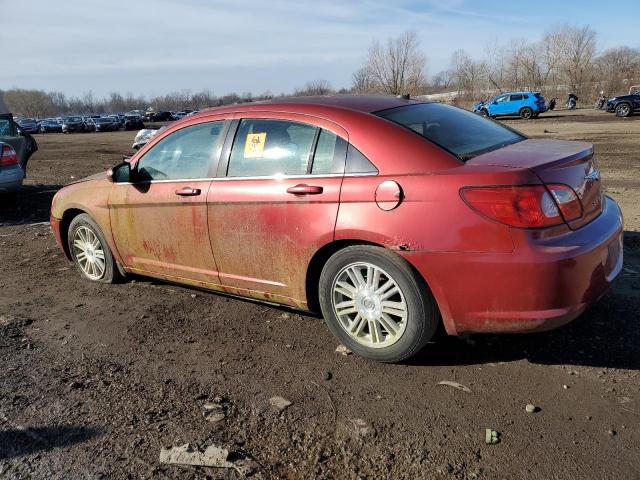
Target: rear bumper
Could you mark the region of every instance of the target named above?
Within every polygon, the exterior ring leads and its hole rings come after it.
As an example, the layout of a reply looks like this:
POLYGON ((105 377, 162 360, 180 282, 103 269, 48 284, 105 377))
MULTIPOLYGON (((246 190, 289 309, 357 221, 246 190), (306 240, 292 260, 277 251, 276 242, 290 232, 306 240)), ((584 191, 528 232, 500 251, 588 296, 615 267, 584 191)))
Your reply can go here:
POLYGON ((14 166, 4 167, 0 168, 0 193, 12 192, 18 189, 22 185, 24 177, 24 172, 18 164, 14 166))
POLYGON ((551 329, 569 322, 602 297, 622 268, 623 253, 622 248, 623 227, 620 209, 614 201, 606 198, 604 211, 599 217, 580 229, 547 239, 542 238, 539 232, 513 229, 514 251, 506 254, 484 253, 458 253, 402 252, 403 256, 420 272, 430 285, 441 312, 446 329, 449 334, 484 332, 527 332, 551 329))

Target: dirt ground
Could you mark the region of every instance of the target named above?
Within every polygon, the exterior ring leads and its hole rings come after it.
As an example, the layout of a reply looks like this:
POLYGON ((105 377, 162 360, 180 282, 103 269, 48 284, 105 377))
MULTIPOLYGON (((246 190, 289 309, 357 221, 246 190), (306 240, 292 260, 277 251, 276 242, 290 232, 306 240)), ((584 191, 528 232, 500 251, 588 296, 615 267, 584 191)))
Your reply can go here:
POLYGON ((255 463, 254 478, 437 478, 640 479, 640 235, 640 135, 640 117, 621 120, 603 112, 581 110, 567 114, 561 111, 530 121, 511 120, 506 123, 534 137, 593 141, 607 191, 622 205, 626 224, 624 272, 601 302, 568 326, 543 334, 439 338, 409 363, 387 366, 333 352, 338 344, 320 319, 295 312, 140 278, 112 286, 83 282, 56 247, 47 222, 50 200, 59 186, 117 163, 123 153, 129 153, 134 132, 36 136, 41 148, 30 162, 28 183, 13 206, 0 204, 0 478, 38 479, 159 478, 239 478, 236 470, 170 466, 159 463, 161 448, 186 444, 201 447, 213 444, 229 448, 233 458, 251 458, 255 463), (225 418, 215 423, 203 418, 203 405, 216 401, 225 418), (276 411, 268 401, 278 395, 293 402, 286 410, 276 411), (485 428, 500 432, 499 444, 485 445, 485 428), (470 393, 437 383, 446 379, 468 386, 470 393), (524 411, 528 402, 539 408, 534 414, 524 411))

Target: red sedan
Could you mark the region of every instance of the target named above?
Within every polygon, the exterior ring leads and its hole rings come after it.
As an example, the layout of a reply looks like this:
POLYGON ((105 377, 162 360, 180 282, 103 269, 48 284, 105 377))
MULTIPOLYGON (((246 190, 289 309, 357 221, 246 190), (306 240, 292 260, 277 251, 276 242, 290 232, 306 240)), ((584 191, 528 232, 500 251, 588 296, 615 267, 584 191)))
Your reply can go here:
POLYGON ((133 273, 312 311, 321 311, 331 331, 346 347, 363 356, 385 362, 399 361, 416 353, 431 339, 440 323, 450 335, 475 332, 526 332, 550 328, 572 320, 603 295, 622 267, 622 215, 616 202, 603 195, 592 146, 588 143, 530 139, 500 124, 448 105, 377 96, 334 96, 245 104, 207 110, 175 123, 153 139, 128 162, 59 190, 52 204, 51 223, 61 248, 86 279, 109 283, 133 273))

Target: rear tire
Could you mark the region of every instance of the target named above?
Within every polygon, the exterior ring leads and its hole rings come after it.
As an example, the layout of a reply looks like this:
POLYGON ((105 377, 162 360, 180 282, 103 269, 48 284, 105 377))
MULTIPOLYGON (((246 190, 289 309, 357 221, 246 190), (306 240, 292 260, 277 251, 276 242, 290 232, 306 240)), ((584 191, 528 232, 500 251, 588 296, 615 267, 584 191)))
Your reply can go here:
POLYGON ((533 114, 533 112, 531 108, 529 107, 523 107, 520 111, 519 113, 521 118, 525 119, 527 120, 532 118, 533 114))
POLYGON ((319 283, 319 299, 322 312, 329 328, 342 344, 362 357, 381 362, 398 362, 417 354, 433 336, 439 323, 439 315, 434 298, 422 278, 414 272, 410 264, 394 253, 381 247, 367 246, 351 246, 336 252, 323 267, 319 283))
POLYGON ((631 112, 631 108, 630 104, 626 103, 621 103, 616 106, 615 111, 616 116, 624 118, 630 116, 631 112))
POLYGON ((102 232, 96 222, 87 214, 80 214, 73 218, 68 228, 67 243, 74 264, 79 272, 85 279, 104 283, 116 283, 123 278, 102 232))

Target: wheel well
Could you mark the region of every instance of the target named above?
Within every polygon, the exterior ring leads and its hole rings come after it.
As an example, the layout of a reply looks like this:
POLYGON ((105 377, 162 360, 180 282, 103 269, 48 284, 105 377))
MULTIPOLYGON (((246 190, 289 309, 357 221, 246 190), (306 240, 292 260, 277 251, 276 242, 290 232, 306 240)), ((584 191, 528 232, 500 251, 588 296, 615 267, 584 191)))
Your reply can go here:
POLYGON ((316 252, 310 261, 306 277, 306 295, 309 310, 315 313, 320 313, 319 296, 319 281, 322 270, 325 264, 332 255, 343 248, 356 245, 365 245, 376 246, 384 248, 384 246, 371 242, 356 240, 337 240, 323 246, 316 252))
POLYGON ((71 221, 77 216, 86 212, 80 209, 67 209, 64 213, 60 223, 60 234, 63 248, 66 255, 71 260, 71 253, 68 246, 68 231, 71 221))
MULTIPOLYGON (((382 245, 376 243, 359 240, 338 240, 325 245, 316 252, 310 261, 306 277, 306 290, 307 304, 309 311, 316 313, 321 313, 319 302, 319 281, 322 269, 330 257, 338 251, 347 247, 357 245, 365 245, 386 248, 382 245)), ((423 281, 425 286, 431 294, 435 303, 438 314, 438 328, 440 332, 444 331, 444 321, 437 301, 430 286, 424 277, 413 265, 409 264, 414 273, 423 281)))

